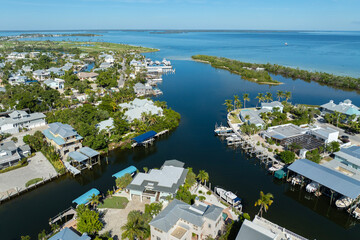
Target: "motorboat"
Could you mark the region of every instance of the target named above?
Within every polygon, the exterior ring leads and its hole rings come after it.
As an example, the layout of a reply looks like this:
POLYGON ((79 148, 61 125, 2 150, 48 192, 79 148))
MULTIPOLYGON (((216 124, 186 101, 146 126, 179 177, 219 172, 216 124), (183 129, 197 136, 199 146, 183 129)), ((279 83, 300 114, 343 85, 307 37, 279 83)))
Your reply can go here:
POLYGON ((224 200, 228 203, 232 205, 232 206, 236 206, 240 204, 241 202, 241 198, 240 198, 235 194, 230 191, 227 191, 221 188, 215 188, 215 192, 224 200))
POLYGON ((320 184, 316 182, 313 182, 309 183, 306 187, 306 191, 310 193, 316 192, 319 188, 320 186, 320 184))
POLYGON ((298 174, 297 176, 293 177, 291 181, 292 185, 300 184, 301 182, 302 181, 300 176, 298 174))
POLYGON ((268 171, 273 172, 275 172, 279 170, 283 169, 283 166, 279 164, 274 164, 273 166, 268 169, 268 171))
POLYGON ((344 196, 342 196, 342 197, 337 200, 336 200, 335 204, 339 209, 340 207, 340 209, 349 207, 353 202, 354 200, 348 197, 344 196))

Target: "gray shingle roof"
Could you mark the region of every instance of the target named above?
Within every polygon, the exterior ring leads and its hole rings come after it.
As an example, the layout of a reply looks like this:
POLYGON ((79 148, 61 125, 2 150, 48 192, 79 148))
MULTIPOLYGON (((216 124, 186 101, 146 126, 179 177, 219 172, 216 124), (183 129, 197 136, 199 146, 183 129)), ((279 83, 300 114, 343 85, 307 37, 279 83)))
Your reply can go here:
POLYGON ((252 222, 245 219, 238 234, 236 238, 236 240, 274 240, 276 236, 277 235, 271 232, 271 231, 260 226, 252 222))
POLYGON ((62 138, 66 138, 78 135, 74 128, 67 124, 65 124, 58 122, 53 123, 49 124, 49 130, 55 135, 59 134, 62 138))
POLYGON ((352 146, 348 148, 342 148, 339 152, 335 152, 334 155, 339 157, 342 158, 355 165, 360 166, 360 147, 358 146, 352 146))
POLYGON ((199 206, 192 206, 183 202, 179 200, 175 199, 161 212, 150 222, 150 225, 167 233, 178 221, 180 219, 184 220, 193 224, 200 227, 204 224, 205 220, 204 218, 208 218, 213 220, 218 218, 222 213, 222 209, 219 207, 211 205, 206 207, 205 210, 200 210, 199 206))

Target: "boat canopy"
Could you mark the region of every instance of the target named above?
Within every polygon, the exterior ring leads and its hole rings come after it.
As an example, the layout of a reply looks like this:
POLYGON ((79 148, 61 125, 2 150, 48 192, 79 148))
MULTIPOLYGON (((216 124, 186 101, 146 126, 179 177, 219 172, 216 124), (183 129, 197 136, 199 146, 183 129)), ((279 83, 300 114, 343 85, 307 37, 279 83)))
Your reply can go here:
POLYGON ((154 131, 151 131, 147 132, 136 137, 131 140, 133 140, 138 143, 140 143, 154 137, 154 135, 155 137, 157 133, 154 131))
POLYGON ((99 190, 95 189, 97 188, 92 188, 92 189, 80 196, 74 200, 73 199, 72 203, 76 203, 78 205, 85 204, 89 202, 91 197, 95 194, 95 196, 99 195, 100 194, 99 190))
POLYGON ((112 175, 112 177, 119 178, 123 177, 124 175, 128 173, 131 174, 137 171, 137 168, 133 166, 129 166, 129 167, 118 172, 112 175))
POLYGON ((274 177, 278 179, 283 179, 286 175, 286 173, 281 169, 279 170, 278 170, 274 173, 274 177))

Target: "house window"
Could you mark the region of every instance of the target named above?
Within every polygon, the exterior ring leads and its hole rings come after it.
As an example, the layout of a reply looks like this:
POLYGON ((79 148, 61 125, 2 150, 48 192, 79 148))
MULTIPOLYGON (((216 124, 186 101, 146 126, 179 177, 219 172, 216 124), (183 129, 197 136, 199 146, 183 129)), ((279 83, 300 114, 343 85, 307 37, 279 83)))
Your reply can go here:
POLYGON ((156 240, 161 240, 161 238, 160 237, 156 237, 156 240))
POLYGON ((208 227, 211 228, 211 224, 208 224, 208 227))

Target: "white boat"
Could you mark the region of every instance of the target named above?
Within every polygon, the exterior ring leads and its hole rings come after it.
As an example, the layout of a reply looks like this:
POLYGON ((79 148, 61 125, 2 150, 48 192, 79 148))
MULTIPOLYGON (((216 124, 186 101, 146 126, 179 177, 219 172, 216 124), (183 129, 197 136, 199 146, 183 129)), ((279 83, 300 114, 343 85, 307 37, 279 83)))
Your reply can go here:
POLYGON ((293 186, 294 185, 302 183, 301 182, 301 177, 297 175, 298 176, 293 177, 291 182, 293 186))
POLYGON ((268 171, 273 172, 275 172, 279 170, 283 169, 283 166, 279 164, 274 164, 273 166, 268 169, 268 171))
POLYGON ((306 187, 306 191, 310 193, 312 193, 318 190, 320 186, 320 184, 316 182, 313 182, 309 183, 306 187))
POLYGON ((218 134, 230 133, 234 130, 233 129, 228 127, 222 126, 218 127, 216 127, 214 131, 216 135, 217 134, 220 135, 218 134))
POLYGON ((285 42, 285 46, 288 46, 288 44, 289 43, 285 42))
POLYGON ((232 205, 232 206, 236 206, 240 204, 241 203, 241 199, 235 194, 230 191, 227 191, 221 188, 215 188, 215 192, 224 200, 228 203, 232 205))
POLYGON ((154 90, 153 88, 154 95, 160 95, 164 93, 159 89, 155 88, 154 90))
POLYGON ((348 197, 344 196, 342 196, 342 197, 338 199, 335 203, 335 204, 337 207, 343 209, 341 208, 346 208, 350 206, 353 202, 354 200, 348 197))

